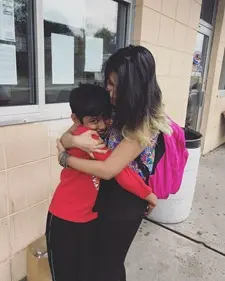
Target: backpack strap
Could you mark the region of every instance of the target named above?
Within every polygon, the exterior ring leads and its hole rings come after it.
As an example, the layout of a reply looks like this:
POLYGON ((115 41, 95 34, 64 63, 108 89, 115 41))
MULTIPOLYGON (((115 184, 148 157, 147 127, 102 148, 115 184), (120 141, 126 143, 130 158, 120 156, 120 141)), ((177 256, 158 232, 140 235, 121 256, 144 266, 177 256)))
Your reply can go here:
POLYGON ((155 149, 155 158, 154 160, 152 172, 150 174, 149 170, 146 165, 142 162, 141 157, 141 153, 135 160, 138 166, 138 169, 141 170, 141 171, 145 178, 145 182, 148 186, 149 182, 149 179, 150 175, 154 175, 156 168, 158 164, 165 152, 165 143, 163 133, 161 132, 158 137, 157 139, 157 143, 155 149))
POLYGON ((145 180, 144 180, 147 185, 148 185, 150 173, 149 170, 146 165, 142 162, 141 157, 141 153, 135 160, 138 166, 138 169, 141 170, 141 171, 144 176, 145 180))
POLYGON ((152 170, 151 175, 154 175, 155 173, 156 168, 158 164, 165 152, 165 143, 163 133, 161 132, 158 137, 156 146, 155 151, 155 157, 153 165, 153 169, 152 170))

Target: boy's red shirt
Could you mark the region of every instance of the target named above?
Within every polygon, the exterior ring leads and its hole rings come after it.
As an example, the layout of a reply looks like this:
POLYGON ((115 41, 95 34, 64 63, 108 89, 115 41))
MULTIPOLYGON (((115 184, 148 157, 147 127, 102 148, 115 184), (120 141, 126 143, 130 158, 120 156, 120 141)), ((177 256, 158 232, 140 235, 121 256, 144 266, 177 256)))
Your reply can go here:
MULTIPOLYGON (((49 210, 52 214, 60 218, 68 221, 84 223, 97 218, 97 213, 92 211, 97 197, 100 179, 94 176, 89 175, 70 168, 62 170, 59 184, 54 194, 49 210)), ((146 185, 141 177, 128 167, 125 167, 115 178, 117 182, 121 185, 121 187, 130 192, 143 199, 147 197, 152 191, 151 187, 146 185)), ((68 149, 68 153, 72 156, 84 159, 91 159, 89 154, 77 148, 68 149)), ((94 153, 95 159, 103 161, 108 158, 112 151, 108 151, 106 154, 94 153)), ((80 126, 79 126, 73 134, 78 135, 83 133, 90 129, 80 126)))

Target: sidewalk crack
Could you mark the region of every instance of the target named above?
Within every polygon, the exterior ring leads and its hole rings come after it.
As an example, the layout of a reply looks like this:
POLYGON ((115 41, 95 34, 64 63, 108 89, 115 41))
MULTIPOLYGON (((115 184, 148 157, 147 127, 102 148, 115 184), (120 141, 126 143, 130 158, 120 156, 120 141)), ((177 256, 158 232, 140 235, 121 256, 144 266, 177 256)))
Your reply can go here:
POLYGON ((165 225, 152 220, 147 217, 144 218, 144 219, 154 224, 178 235, 184 238, 197 244, 201 245, 210 250, 224 257, 225 257, 225 253, 218 250, 208 245, 204 242, 190 237, 180 232, 170 228, 165 225))

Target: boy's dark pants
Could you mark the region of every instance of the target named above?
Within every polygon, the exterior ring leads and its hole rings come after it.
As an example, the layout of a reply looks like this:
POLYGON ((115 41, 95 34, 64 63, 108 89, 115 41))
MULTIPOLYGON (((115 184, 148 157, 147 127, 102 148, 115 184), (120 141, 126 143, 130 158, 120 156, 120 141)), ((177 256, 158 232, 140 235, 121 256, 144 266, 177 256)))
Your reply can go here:
POLYGON ((52 275, 53 281, 92 281, 93 275, 93 258, 94 244, 96 240, 95 234, 96 232, 96 220, 86 223, 77 223, 66 221, 56 217, 49 213, 47 219, 46 234, 46 238, 48 251, 49 263, 52 275))

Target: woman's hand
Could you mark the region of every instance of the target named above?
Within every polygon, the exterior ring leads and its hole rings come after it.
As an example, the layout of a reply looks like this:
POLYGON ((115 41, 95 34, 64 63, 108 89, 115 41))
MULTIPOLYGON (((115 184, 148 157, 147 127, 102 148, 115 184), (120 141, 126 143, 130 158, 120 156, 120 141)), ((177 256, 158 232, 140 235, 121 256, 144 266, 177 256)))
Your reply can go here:
MULTIPOLYGON (((86 152, 90 155, 90 157, 94 159, 93 151, 94 152, 104 154, 108 151, 102 148, 105 148, 105 145, 102 139, 100 138, 99 137, 98 133, 95 131, 88 130, 88 131, 76 136, 71 135, 73 146, 74 147, 78 148, 86 152), (93 134, 97 136, 97 138, 93 138, 93 134)), ((57 142, 58 155, 60 155, 60 153, 66 150, 62 143, 62 141, 58 139, 57 142)))
POLYGON ((65 149, 76 148, 78 148, 90 154, 94 152, 101 153, 105 153, 105 151, 101 149, 105 148, 105 146, 102 139, 100 139, 98 133, 95 131, 88 131, 80 135, 73 135, 73 133, 77 128, 77 124, 73 124, 62 136, 60 139, 62 144, 63 145, 65 149), (93 135, 97 136, 94 140, 93 135))
POLYGON ((76 145, 76 147, 86 152, 92 156, 92 152, 103 153, 103 155, 106 151, 102 149, 105 148, 105 145, 102 139, 101 138, 95 139, 94 140, 93 135, 99 136, 96 131, 94 131, 88 130, 88 131, 77 136, 73 136, 74 140, 74 142, 76 145))

